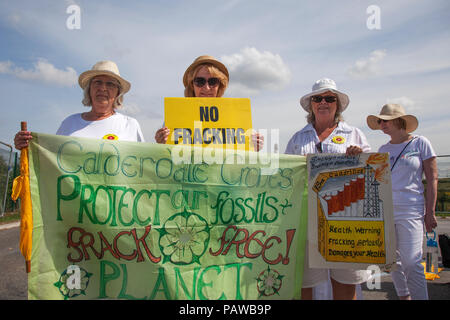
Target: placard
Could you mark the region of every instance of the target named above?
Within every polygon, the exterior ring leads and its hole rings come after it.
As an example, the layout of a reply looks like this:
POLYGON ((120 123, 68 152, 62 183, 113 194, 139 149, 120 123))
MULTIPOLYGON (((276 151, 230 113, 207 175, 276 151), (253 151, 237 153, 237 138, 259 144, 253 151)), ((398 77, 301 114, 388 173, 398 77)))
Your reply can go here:
POLYGON ((308 211, 309 215, 308 234, 309 264, 314 268, 337 268, 364 269, 371 265, 377 265, 388 269, 395 261, 395 235, 393 219, 392 192, 388 153, 363 153, 356 156, 347 156, 343 154, 311 154, 307 156, 309 178, 308 211))
POLYGON ((252 126, 250 100, 247 98, 165 98, 165 126, 171 130, 171 134, 168 139, 167 144, 181 144, 195 146, 228 148, 240 150, 249 150, 252 126))

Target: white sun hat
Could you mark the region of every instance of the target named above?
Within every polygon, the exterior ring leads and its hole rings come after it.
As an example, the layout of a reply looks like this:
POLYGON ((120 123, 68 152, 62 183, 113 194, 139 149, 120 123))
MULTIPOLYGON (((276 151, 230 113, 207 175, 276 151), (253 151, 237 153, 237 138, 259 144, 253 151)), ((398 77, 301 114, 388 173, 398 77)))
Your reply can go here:
POLYGON ((131 86, 131 84, 120 76, 119 70, 115 62, 106 60, 107 61, 100 61, 95 64, 92 69, 84 72, 79 76, 78 82, 81 88, 85 89, 90 79, 96 76, 103 75, 110 76, 119 81, 120 85, 122 89, 121 92, 124 93, 128 92, 131 86))
POLYGON ((349 97, 344 93, 338 90, 335 82, 331 79, 323 78, 316 81, 312 87, 312 92, 303 96, 300 100, 300 104, 305 110, 309 112, 310 108, 310 101, 312 96, 320 94, 325 92, 330 91, 336 94, 340 102, 341 107, 341 111, 344 111, 347 107, 349 103, 349 97))

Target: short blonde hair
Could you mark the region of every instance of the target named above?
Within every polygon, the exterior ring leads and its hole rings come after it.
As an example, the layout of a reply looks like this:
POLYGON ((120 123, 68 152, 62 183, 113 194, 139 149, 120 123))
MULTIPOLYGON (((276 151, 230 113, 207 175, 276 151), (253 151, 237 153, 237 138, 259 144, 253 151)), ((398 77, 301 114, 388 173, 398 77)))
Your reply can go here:
POLYGON ((196 76, 198 72, 201 68, 206 67, 209 72, 213 77, 217 77, 220 82, 217 94, 217 97, 222 97, 227 87, 228 83, 228 77, 216 67, 214 65, 207 63, 201 64, 195 67, 187 76, 187 86, 185 87, 184 94, 185 97, 195 97, 195 93, 194 88, 193 81, 196 76))
MULTIPOLYGON (((88 82, 83 91, 83 97, 82 104, 85 106, 92 106, 92 101, 90 95, 90 88, 92 80, 96 77, 94 77, 90 79, 89 78, 88 82)), ((122 88, 118 82, 118 84, 119 92, 117 96, 114 101, 113 106, 114 109, 123 107, 123 99, 124 93, 122 92, 122 88)))

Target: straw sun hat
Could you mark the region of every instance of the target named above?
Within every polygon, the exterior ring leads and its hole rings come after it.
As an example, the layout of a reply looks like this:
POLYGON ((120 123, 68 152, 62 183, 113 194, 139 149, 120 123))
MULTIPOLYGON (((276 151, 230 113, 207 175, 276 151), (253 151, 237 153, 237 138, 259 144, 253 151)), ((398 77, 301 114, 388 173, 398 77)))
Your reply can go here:
POLYGON ((194 61, 186 70, 183 77, 183 83, 186 88, 188 85, 188 76, 191 71, 195 69, 198 65, 203 64, 211 64, 217 68, 223 73, 226 75, 227 79, 229 79, 229 74, 227 69, 224 64, 223 64, 219 61, 213 57, 208 55, 202 55, 195 59, 194 61))
POLYGON ((85 89, 89 81, 95 76, 104 75, 112 77, 118 81, 119 81, 122 91, 120 92, 124 93, 128 92, 131 86, 131 84, 120 76, 119 70, 115 62, 111 61, 99 61, 91 68, 93 69, 83 72, 79 77, 78 82, 81 88, 85 89))
POLYGON ((387 104, 382 107, 379 115, 369 115, 367 118, 367 123, 370 128, 374 130, 378 130, 381 129, 378 121, 379 119, 384 120, 392 120, 397 118, 401 118, 405 120, 406 124, 406 132, 408 133, 412 132, 417 129, 418 125, 418 121, 415 116, 406 114, 405 109, 401 105, 397 104, 387 104))
POLYGON ((349 103, 349 97, 344 93, 338 90, 335 82, 332 79, 325 78, 317 80, 312 87, 312 92, 303 96, 300 100, 301 105, 308 113, 310 109, 310 103, 311 97, 328 91, 332 92, 336 94, 340 102, 341 106, 343 112, 347 107, 349 103))

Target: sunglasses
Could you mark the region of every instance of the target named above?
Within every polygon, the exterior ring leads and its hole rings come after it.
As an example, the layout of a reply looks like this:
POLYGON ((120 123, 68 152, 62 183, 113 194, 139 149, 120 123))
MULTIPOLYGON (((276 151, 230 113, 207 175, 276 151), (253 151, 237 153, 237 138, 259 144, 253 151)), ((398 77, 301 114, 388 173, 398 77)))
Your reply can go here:
POLYGON ((210 87, 215 87, 219 85, 219 79, 214 77, 207 79, 206 79, 202 77, 196 77, 193 81, 194 85, 198 87, 203 87, 207 82, 209 86, 210 87))
POLYGON ((377 122, 379 124, 381 124, 381 122, 385 123, 391 120, 378 119, 377 122))
POLYGON ((326 97, 320 96, 313 96, 311 99, 313 102, 320 103, 324 98, 326 102, 329 103, 335 102, 337 99, 336 97, 332 96, 324 96, 326 97))
POLYGON ((106 87, 106 88, 111 90, 119 88, 119 84, 116 83, 111 81, 107 81, 105 82, 101 80, 93 80, 92 83, 94 87, 98 88, 103 86, 104 83, 106 87))
POLYGON ((320 142, 315 145, 318 152, 321 153, 323 152, 322 146, 322 142, 320 142))

